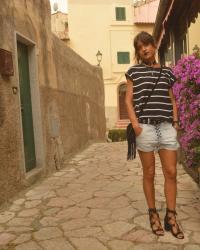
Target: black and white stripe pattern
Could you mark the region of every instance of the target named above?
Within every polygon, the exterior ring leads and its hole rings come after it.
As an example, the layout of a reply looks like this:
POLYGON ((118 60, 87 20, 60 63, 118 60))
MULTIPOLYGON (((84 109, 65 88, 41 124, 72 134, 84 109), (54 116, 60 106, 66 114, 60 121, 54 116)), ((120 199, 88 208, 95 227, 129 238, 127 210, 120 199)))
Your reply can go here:
MULTIPOLYGON (((141 118, 161 119, 167 121, 171 121, 173 117, 173 108, 169 94, 169 90, 172 86, 176 79, 172 72, 172 70, 168 67, 163 67, 162 71, 161 76, 157 85, 146 106, 143 111, 141 118)), ((135 110, 137 117, 145 101, 152 89, 158 77, 160 72, 160 68, 149 67, 143 64, 139 64, 131 67, 129 69, 125 74, 126 78, 133 82, 133 101, 135 110)))

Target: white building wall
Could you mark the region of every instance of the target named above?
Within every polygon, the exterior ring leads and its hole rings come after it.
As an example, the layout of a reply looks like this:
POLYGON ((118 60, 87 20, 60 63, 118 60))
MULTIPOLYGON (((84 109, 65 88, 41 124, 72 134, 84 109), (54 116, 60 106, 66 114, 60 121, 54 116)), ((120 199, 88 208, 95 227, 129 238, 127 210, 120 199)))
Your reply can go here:
POLYGON ((68 0, 68 12, 69 34, 70 39, 69 46, 79 54, 86 60, 93 65, 97 65, 97 61, 96 54, 98 50, 103 54, 102 58, 101 67, 103 68, 103 72, 105 91, 105 107, 107 123, 107 128, 111 128, 115 126, 118 119, 119 119, 118 104, 118 86, 125 81, 124 74, 130 66, 134 63, 133 38, 136 34, 142 30, 152 33, 153 25, 146 24, 138 25, 133 25, 133 13, 134 15, 132 0, 83 0, 68 0), (130 64, 117 64, 117 52, 130 52, 130 64), (115 7, 126 7, 126 21, 116 21, 115 11, 115 7))

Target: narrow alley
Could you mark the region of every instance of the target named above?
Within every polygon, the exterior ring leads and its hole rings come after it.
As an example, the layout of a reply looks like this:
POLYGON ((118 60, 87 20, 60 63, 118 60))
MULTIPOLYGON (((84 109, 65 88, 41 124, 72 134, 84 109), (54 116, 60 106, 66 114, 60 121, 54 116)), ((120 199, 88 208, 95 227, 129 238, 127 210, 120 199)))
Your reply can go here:
MULTIPOLYGON (((178 164, 178 184, 177 207, 178 220, 185 234, 185 239, 181 240, 176 239, 167 231, 163 237, 156 237, 151 231, 147 211, 147 207, 142 188, 142 169, 138 158, 133 161, 126 161, 127 146, 125 141, 118 143, 99 143, 93 144, 66 163, 64 168, 34 185, 26 191, 21 193, 6 210, 0 212, 0 250, 40 250, 44 249, 51 250, 145 250, 200 250, 200 208, 199 203, 200 191, 197 185, 185 171, 182 166, 178 164)), ((156 161, 156 177, 155 181, 157 206, 160 212, 162 224, 165 212, 165 201, 163 187, 164 180, 159 160, 157 156, 156 161)))

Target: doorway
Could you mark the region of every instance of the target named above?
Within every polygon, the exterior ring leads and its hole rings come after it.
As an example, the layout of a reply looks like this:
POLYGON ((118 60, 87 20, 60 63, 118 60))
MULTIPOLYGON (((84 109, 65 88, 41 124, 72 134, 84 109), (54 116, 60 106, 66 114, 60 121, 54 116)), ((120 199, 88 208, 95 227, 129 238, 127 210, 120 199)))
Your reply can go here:
POLYGON ((118 93, 119 95, 119 116, 120 120, 129 119, 128 116, 128 115, 125 103, 126 89, 126 84, 121 84, 119 87, 118 93))
POLYGON ((34 136, 33 121, 32 106, 31 93, 30 82, 29 61, 29 53, 28 46, 18 41, 17 42, 18 66, 19 80, 20 95, 21 113, 22 124, 23 138, 24 149, 25 165, 26 172, 28 172, 34 168, 36 167, 36 162, 35 143, 34 136))

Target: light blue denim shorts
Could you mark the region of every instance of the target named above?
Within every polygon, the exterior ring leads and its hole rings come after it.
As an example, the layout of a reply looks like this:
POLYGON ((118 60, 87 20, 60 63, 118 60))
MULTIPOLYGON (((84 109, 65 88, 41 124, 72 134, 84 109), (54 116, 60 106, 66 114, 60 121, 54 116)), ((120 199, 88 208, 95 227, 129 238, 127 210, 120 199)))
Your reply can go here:
POLYGON ((163 122, 161 123, 156 125, 146 124, 139 123, 139 126, 143 129, 140 135, 136 137, 136 146, 138 150, 145 152, 157 151, 161 149, 173 150, 177 150, 179 148, 179 144, 177 140, 177 130, 173 127, 171 123, 167 122, 163 122))

